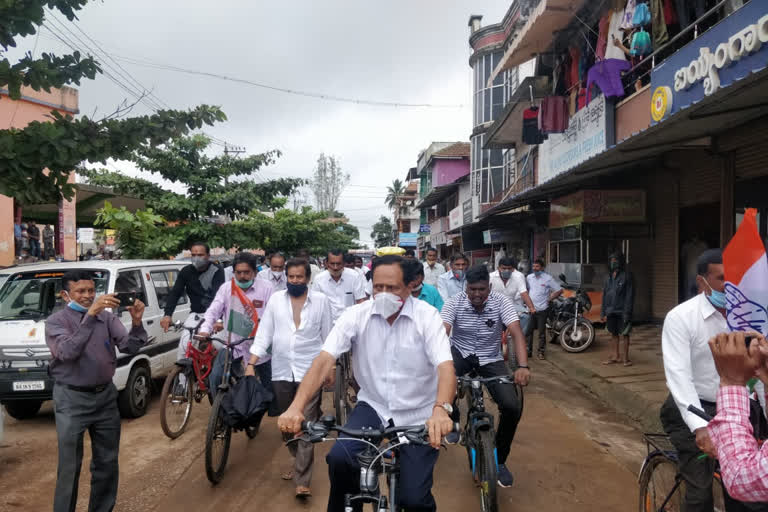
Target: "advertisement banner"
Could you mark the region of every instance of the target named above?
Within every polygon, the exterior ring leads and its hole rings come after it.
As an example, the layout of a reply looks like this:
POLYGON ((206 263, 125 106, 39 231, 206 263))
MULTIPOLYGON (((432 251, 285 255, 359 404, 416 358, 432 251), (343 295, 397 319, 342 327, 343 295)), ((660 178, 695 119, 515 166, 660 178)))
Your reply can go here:
POLYGON ((77 243, 85 244, 89 244, 93 243, 94 239, 94 228, 77 228, 77 243))
POLYGON ((449 212, 449 230, 454 230, 459 228, 463 223, 462 206, 460 205, 455 208, 449 212))
POLYGON ((418 233, 409 233, 399 232, 399 241, 398 246, 403 247, 417 247, 418 233))
POLYGON ((467 225, 473 223, 475 215, 473 205, 473 198, 470 198, 462 203, 463 217, 463 225, 467 225))
POLYGON ((653 68, 651 75, 651 110, 652 124, 657 124, 679 111, 687 108, 721 89, 765 68, 768 63, 768 2, 753 1, 746 4, 653 68))
POLYGON ((430 235, 431 240, 430 240, 433 247, 435 247, 439 245, 445 245, 446 243, 446 236, 445 232, 442 232, 438 233, 434 233, 430 235))
POLYGON ((563 134, 549 134, 547 139, 539 146, 538 177, 538 186, 563 173, 592 157, 604 151, 607 147, 606 140, 607 112, 605 96, 600 95, 570 118, 568 129, 563 134))
POLYGON ((431 230, 430 229, 430 225, 428 224, 421 224, 419 228, 419 233, 424 233, 429 234, 431 230))

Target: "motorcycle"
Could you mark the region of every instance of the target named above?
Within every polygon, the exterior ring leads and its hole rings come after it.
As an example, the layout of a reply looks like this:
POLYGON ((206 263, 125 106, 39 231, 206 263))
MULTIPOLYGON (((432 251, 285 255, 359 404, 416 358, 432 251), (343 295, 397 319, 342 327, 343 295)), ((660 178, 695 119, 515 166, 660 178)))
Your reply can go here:
POLYGON ((564 274, 560 274, 559 277, 565 289, 575 290, 575 295, 567 298, 559 297, 555 299, 549 309, 547 319, 547 328, 554 334, 553 341, 558 340, 563 349, 572 353, 577 353, 585 350, 593 343, 595 336, 595 331, 593 323, 582 315, 591 309, 592 303, 586 292, 582 289, 568 284, 564 274))

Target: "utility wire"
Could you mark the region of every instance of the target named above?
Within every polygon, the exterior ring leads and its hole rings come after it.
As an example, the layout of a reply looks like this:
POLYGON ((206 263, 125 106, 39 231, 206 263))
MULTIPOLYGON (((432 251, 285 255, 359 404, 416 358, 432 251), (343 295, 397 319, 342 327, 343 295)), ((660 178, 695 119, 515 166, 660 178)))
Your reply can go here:
POLYGON ((468 108, 466 104, 459 104, 402 103, 398 102, 374 100, 346 97, 280 87, 247 79, 203 71, 188 69, 170 65, 151 62, 123 56, 115 55, 117 59, 134 65, 212 78, 239 83, 283 93, 324 100, 355 104, 377 106, 403 108, 425 108, 458 109, 468 108))

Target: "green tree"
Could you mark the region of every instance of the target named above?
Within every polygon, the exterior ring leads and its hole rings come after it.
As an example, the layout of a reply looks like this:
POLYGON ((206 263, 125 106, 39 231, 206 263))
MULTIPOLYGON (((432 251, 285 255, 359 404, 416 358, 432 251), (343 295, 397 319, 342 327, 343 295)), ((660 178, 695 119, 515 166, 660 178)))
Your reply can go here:
MULTIPOLYGON (((70 171, 84 162, 104 162, 109 158, 126 159, 137 150, 147 150, 188 132, 227 119, 219 108, 203 105, 188 111, 161 110, 152 115, 119 119, 130 108, 122 109, 98 121, 84 116, 77 119, 52 111, 50 122, 32 122, 23 129, 12 128, 0 131, 0 193, 14 198, 22 204, 57 202, 62 197, 69 199, 74 195, 74 184, 68 182, 70 171)), ((5 55, 9 48, 16 47, 16 38, 35 34, 45 20, 45 8, 58 11, 71 21, 76 18, 76 13, 86 5, 87 0, 0 0, 0 88, 7 88, 10 98, 20 99, 22 87, 48 91, 66 85, 79 85, 82 79, 93 79, 102 70, 92 57, 83 58, 78 52, 61 57, 47 52, 36 59, 29 53, 16 62, 11 62, 5 55)))
POLYGON ((163 257, 173 251, 177 241, 168 237, 162 228, 164 221, 162 217, 154 213, 152 209, 142 210, 131 212, 124 207, 116 208, 109 202, 105 200, 105 205, 98 213, 95 224, 106 228, 116 230, 116 247, 121 253, 122 257, 127 259, 163 257))
POLYGON ((398 179, 395 179, 390 186, 387 187, 387 195, 385 199, 385 203, 390 210, 395 210, 397 207, 399 197, 403 195, 405 188, 402 181, 398 179))
POLYGON ((393 244, 393 226, 389 218, 384 216, 381 216, 378 222, 373 225, 372 230, 371 237, 374 241, 375 248, 390 246, 393 244))

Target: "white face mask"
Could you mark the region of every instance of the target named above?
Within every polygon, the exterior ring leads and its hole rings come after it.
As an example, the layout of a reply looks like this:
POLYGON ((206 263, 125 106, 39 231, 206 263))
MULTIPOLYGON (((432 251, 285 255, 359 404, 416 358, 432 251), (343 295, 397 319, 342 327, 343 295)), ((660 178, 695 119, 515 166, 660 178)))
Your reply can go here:
POLYGON ((376 313, 381 315, 385 318, 388 318, 397 313, 398 313, 403 306, 403 302, 402 298, 394 294, 387 292, 379 292, 373 296, 373 302, 372 313, 376 313))
POLYGON ((271 271, 272 275, 275 280, 279 281, 281 280, 283 276, 283 272, 271 271))

